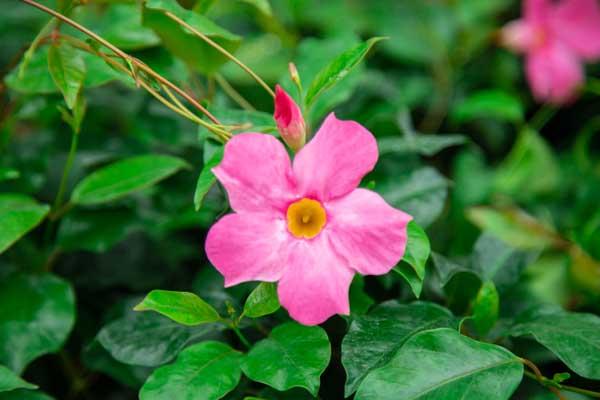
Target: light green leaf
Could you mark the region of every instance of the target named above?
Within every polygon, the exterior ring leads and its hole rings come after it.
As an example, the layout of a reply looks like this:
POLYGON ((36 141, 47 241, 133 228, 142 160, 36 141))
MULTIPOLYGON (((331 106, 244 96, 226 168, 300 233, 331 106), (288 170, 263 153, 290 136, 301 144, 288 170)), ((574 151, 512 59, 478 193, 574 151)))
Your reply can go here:
POLYGON ((43 220, 50 210, 49 206, 37 203, 35 200, 25 195, 5 193, 0 195, 0 254, 4 251, 28 232, 39 224, 43 220))
POLYGON ((478 333, 481 335, 487 334, 497 321, 499 316, 499 296, 493 281, 485 281, 482 285, 473 304, 473 310, 472 321, 478 333))
POLYGON ((188 164, 183 160, 175 157, 163 155, 143 155, 122 160, 100 169, 85 177, 75 188, 71 197, 71 201, 76 204, 88 205, 105 203, 150 186, 171 175, 183 168, 187 168, 188 164))
POLYGON ((193 293, 162 290, 153 290, 133 309, 136 311, 155 311, 183 325, 194 326, 207 323, 220 321, 221 318, 216 310, 210 305, 193 293))
POLYGON ((517 357, 504 348, 494 345, 475 341, 451 329, 441 328, 419 333, 409 338, 387 365, 370 373, 359 387, 355 399, 359 400, 426 399, 430 400, 465 399, 508 400, 521 381, 523 373, 523 366, 517 357))
POLYGON ((425 273, 425 267, 431 251, 429 240, 424 230, 418 225, 414 221, 410 221, 407 227, 408 238, 405 253, 402 260, 403 261, 411 265, 420 279, 424 279, 425 273))
POLYGON ((243 314, 251 318, 258 318, 275 312, 280 308, 280 304, 278 298, 276 285, 274 283, 266 282, 261 282, 249 295, 244 305, 243 314))
POLYGON ((78 96, 82 88, 86 73, 86 66, 80 52, 75 49, 66 43, 62 43, 58 46, 52 45, 49 50, 48 55, 48 68, 55 83, 62 93, 69 109, 73 109, 78 96))
POLYGON ((326 67, 319 72, 312 82, 307 91, 305 99, 305 104, 310 107, 318 96, 333 86, 351 72, 354 67, 359 64, 376 42, 386 39, 381 37, 375 37, 348 50, 334 58, 326 67))
POLYGON ((349 397, 356 390, 367 374, 387 364, 406 340, 417 332, 438 327, 452 327, 456 325, 456 321, 450 311, 433 303, 417 302, 408 305, 400 304, 395 301, 390 301, 380 305, 367 315, 356 317, 353 321, 342 343, 342 362, 347 376, 345 388, 345 397, 349 397))
POLYGON ((242 354, 223 343, 212 341, 207 341, 189 347, 182 351, 174 363, 156 369, 140 390, 140 400, 191 399, 215 400, 219 399, 236 387, 241 377, 240 362, 242 354))
POLYGON ((0 364, 0 392, 11 391, 17 389, 37 389, 37 386, 29 383, 22 379, 8 368, 0 364))
POLYGON ((536 340, 551 351, 572 370, 583 377, 596 380, 600 379, 600 318, 594 314, 568 312, 552 307, 529 310, 518 316, 514 324, 509 330, 509 334, 513 336, 524 336, 531 335, 536 340))
POLYGON ((331 352, 331 347, 327 335, 323 329, 317 326, 303 326, 293 322, 289 322, 276 327, 271 333, 269 337, 257 343, 250 351, 242 361, 242 371, 252 380, 266 384, 278 390, 283 391, 296 387, 304 388, 316 397, 320 384, 319 378, 329 363, 331 352))
POLYGON ((203 201, 210 188, 216 183, 216 176, 212 173, 212 168, 216 167, 222 160, 224 152, 223 146, 220 146, 216 152, 212 156, 205 164, 202 169, 199 176, 194 194, 194 203, 196 211, 200 210, 203 201))
POLYGON ((168 17, 165 13, 171 13, 211 39, 230 52, 234 52, 238 47, 241 41, 240 37, 220 27, 204 16, 193 11, 184 9, 176 2, 168 0, 149 0, 144 3, 143 14, 143 25, 153 29, 161 39, 165 47, 172 53, 183 60, 192 67, 202 73, 210 75, 215 73, 221 65, 230 60, 204 41, 168 17))
POLYGON ((31 361, 42 355, 58 351, 66 339, 74 324, 75 316, 75 302, 73 289, 67 282, 51 274, 39 275, 14 275, 0 283, 0 341, 0 362, 19 374, 27 365, 31 361))
POLYGON ((511 122, 519 122, 523 120, 524 113, 523 106, 518 98, 500 90, 485 90, 472 94, 461 102, 454 106, 452 113, 453 119, 458 122, 467 122, 477 118, 493 118, 499 120, 511 122))

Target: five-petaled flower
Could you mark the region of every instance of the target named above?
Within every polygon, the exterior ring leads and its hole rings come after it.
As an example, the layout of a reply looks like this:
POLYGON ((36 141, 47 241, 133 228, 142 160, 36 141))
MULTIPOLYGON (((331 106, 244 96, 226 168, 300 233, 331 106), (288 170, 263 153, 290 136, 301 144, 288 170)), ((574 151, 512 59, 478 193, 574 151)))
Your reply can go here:
POLYGON ((357 122, 338 120, 332 112, 326 119, 312 140, 297 153, 292 163, 282 143, 272 136, 258 133, 243 133, 235 136, 226 144, 222 163, 212 170, 226 190, 234 213, 223 216, 209 231, 205 245, 208 258, 224 277, 226 287, 249 281, 278 282, 278 295, 281 303, 295 320, 307 325, 320 324, 334 314, 349 314, 349 287, 355 273, 370 275, 385 274, 398 263, 404 254, 407 238, 407 224, 412 217, 388 205, 376 192, 357 187, 364 175, 373 169, 378 157, 377 143, 373 135, 357 122))
POLYGON ((523 17, 506 25, 502 31, 502 41, 509 48, 526 54, 526 75, 534 96, 540 101, 548 101, 555 104, 560 104, 570 101, 574 96, 576 89, 584 81, 583 62, 600 58, 600 8, 597 0, 524 0, 523 5, 523 17))

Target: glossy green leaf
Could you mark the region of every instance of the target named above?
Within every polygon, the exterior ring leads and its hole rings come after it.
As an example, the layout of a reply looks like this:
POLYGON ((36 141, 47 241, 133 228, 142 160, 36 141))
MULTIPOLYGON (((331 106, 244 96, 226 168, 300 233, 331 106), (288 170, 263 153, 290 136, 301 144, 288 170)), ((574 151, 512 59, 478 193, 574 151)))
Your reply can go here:
POLYGON ((529 310, 518 316, 514 324, 508 332, 513 336, 526 336, 531 335, 536 340, 551 351, 570 368, 578 374, 589 379, 600 379, 600 318, 592 314, 567 312, 557 308, 549 307, 529 310))
POLYGON ((127 364, 153 367, 161 365, 174 359, 185 346, 203 339, 216 336, 222 329, 222 324, 206 324, 194 327, 187 327, 176 323, 161 315, 153 313, 133 313, 133 315, 123 317, 113 321, 102 328, 97 336, 97 340, 117 361, 127 364))
POLYGON ((215 167, 222 161, 224 149, 222 145, 204 165, 199 175, 194 194, 194 203, 196 211, 200 210, 204 198, 210 189, 216 182, 216 178, 211 169, 215 167))
POLYGON ((21 378, 8 368, 0 364, 0 392, 11 391, 17 389, 35 389, 38 387, 27 382, 21 378))
POLYGON ((83 86, 86 73, 86 66, 80 52, 75 49, 66 43, 62 43, 58 46, 52 45, 49 50, 48 55, 48 68, 55 83, 62 93, 68 108, 73 110, 78 96, 83 86))
POLYGON ((335 58, 322 70, 317 74, 307 90, 305 101, 306 105, 310 107, 317 97, 348 75, 356 65, 360 63, 374 45, 385 38, 375 37, 348 50, 339 55, 335 58))
POLYGON ((480 335, 484 335, 488 333, 498 320, 499 314, 499 309, 500 301, 498 293, 494 284, 492 281, 485 281, 482 285, 473 304, 472 321, 477 331, 480 335))
POLYGON ((122 160, 102 168, 85 177, 74 189, 70 200, 76 204, 88 205, 105 203, 119 198, 152 185, 184 168, 189 165, 183 160, 175 157, 163 155, 143 155, 122 160))
POLYGON ((171 19, 166 14, 171 13, 211 39, 230 52, 234 52, 240 44, 240 37, 220 27, 207 18, 200 14, 183 8, 176 2, 165 0, 149 0, 144 3, 143 14, 143 22, 144 26, 151 28, 161 39, 167 49, 195 69, 204 74, 214 74, 222 64, 229 60, 223 55, 205 42, 171 19))
POLYGON ((192 326, 219 321, 221 318, 216 310, 210 305, 193 293, 162 290, 153 290, 133 309, 136 311, 154 311, 167 317, 178 323, 185 325, 192 326))
POLYGON ((452 118, 458 122, 467 122, 477 118, 492 118, 505 121, 514 122, 519 122, 523 120, 524 112, 523 107, 519 99, 503 91, 494 89, 477 92, 471 95, 455 106, 452 111, 452 118))
POLYGON ((409 175, 401 177, 395 177, 388 182, 382 182, 381 187, 378 186, 378 190, 389 203, 414 217, 414 221, 419 225, 425 228, 435 221, 441 213, 443 209, 447 195, 448 181, 436 170, 430 167, 424 167, 412 171, 409 175))
POLYGON ((412 136, 394 137, 385 137, 378 139, 379 155, 392 154, 411 154, 415 153, 425 156, 432 156, 447 148, 457 146, 467 142, 467 138, 462 135, 451 134, 443 135, 421 134, 416 134, 412 136))
POLYGON ((419 298, 421 294, 423 286, 423 279, 419 277, 413 267, 403 263, 393 268, 393 271, 401 275, 410 287, 412 291, 416 298, 419 298))
POLYGON ((275 312, 281 307, 278 298, 276 284, 268 282, 261 282, 249 295, 244 305, 243 314, 248 317, 255 318, 261 317, 275 312))
POLYGON ((523 373, 523 366, 517 357, 502 347, 486 343, 478 342, 465 336, 452 329, 442 328, 419 333, 409 338, 387 365, 370 373, 359 387, 355 399, 359 400, 418 399, 438 400, 455 399, 471 399, 508 400, 521 381, 523 373))
POLYGON ((424 279, 425 273, 425 267, 431 251, 429 240, 424 230, 418 225, 414 221, 410 221, 407 227, 408 238, 405 253, 402 260, 411 265, 421 280, 424 279))
POLYGON ((356 317, 351 324, 342 344, 342 362, 347 376, 345 388, 345 397, 349 396, 354 392, 369 373, 387 364, 401 347, 406 340, 417 332, 438 327, 451 327, 457 325, 450 311, 433 303, 417 302, 408 305, 400 304, 395 301, 390 301, 377 306, 367 315, 356 317))
POLYGON ((241 377, 240 362, 242 354, 222 342, 207 341, 189 347, 182 351, 174 363, 156 369, 143 386, 139 393, 140 400, 191 399, 204 399, 208 400, 219 399, 236 387, 241 377))
POLYGON ((304 326, 291 322, 281 325, 272 330, 268 338, 256 343, 243 360, 242 367, 243 373, 252 380, 263 383, 281 391, 287 390, 296 387, 304 388, 314 395, 318 392, 320 384, 320 376, 330 362, 331 348, 327 335, 323 329, 317 326, 304 326))
POLYGON ((73 290, 69 284, 60 278, 50 274, 39 275, 14 275, 0 283, 0 316, 0 362, 19 374, 33 360, 42 355, 58 351, 66 340, 74 324, 75 318, 75 300, 73 290))
POLYGON ((35 200, 25 195, 19 194, 4 193, 0 195, 0 254, 4 251, 28 232, 39 224, 43 220, 50 210, 49 206, 37 203, 35 200))

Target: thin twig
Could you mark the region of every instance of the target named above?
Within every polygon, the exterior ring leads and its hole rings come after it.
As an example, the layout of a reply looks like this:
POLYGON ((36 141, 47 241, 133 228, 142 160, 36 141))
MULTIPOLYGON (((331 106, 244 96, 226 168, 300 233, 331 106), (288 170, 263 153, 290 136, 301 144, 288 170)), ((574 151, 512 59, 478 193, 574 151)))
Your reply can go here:
POLYGON ((227 81, 223 76, 219 74, 215 74, 215 80, 227 95, 233 100, 241 107, 246 110, 251 111, 256 111, 256 108, 251 104, 232 86, 227 81))
POLYGON ((531 369, 534 372, 524 371, 525 376, 534 379, 554 393, 560 400, 566 400, 566 398, 562 395, 561 390, 577 393, 596 398, 600 398, 600 392, 597 392, 568 385, 556 382, 551 379, 544 376, 536 365, 531 361, 520 357, 521 362, 531 369))

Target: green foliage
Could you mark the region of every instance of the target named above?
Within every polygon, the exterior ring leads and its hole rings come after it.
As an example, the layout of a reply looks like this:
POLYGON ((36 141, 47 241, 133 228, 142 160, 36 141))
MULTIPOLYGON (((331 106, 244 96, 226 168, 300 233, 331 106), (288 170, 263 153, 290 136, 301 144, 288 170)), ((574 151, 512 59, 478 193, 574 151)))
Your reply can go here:
POLYGON ((49 212, 49 207, 38 203, 33 199, 27 196, 20 194, 8 194, 0 194, 0 252, 4 251, 16 241, 41 222, 49 212))
POLYGON ((153 290, 134 309, 136 311, 155 311, 183 325, 194 326, 206 323, 215 322, 219 321, 221 318, 215 309, 195 294, 187 292, 178 292, 162 290, 153 290))
POLYGON ((84 61, 80 54, 68 44, 63 43, 57 46, 51 46, 48 53, 48 68, 54 82, 62 93, 69 109, 73 109, 77 98, 83 86, 86 73, 86 69, 84 61))
POLYGON ((250 293, 244 305, 243 314, 251 318, 256 318, 271 314, 275 312, 281 307, 278 299, 276 285, 268 282, 262 282, 250 293))
POLYGON ((509 94, 499 90, 487 90, 474 93, 460 103, 456 105, 452 112, 453 118, 459 122, 467 122, 477 118, 492 118, 498 120, 517 123, 522 121, 524 116, 523 108, 519 100, 509 94))
POLYGON ((223 157, 223 147, 220 147, 204 165, 199 175, 194 194, 194 205, 197 212, 201 207, 204 199, 210 189, 216 182, 216 178, 212 171, 212 168, 216 167, 221 161, 223 157))
POLYGON ((0 392, 11 391, 17 389, 35 389, 38 387, 25 381, 18 376, 13 373, 10 369, 0 364, 0 392))

